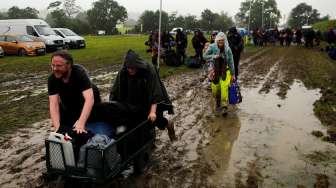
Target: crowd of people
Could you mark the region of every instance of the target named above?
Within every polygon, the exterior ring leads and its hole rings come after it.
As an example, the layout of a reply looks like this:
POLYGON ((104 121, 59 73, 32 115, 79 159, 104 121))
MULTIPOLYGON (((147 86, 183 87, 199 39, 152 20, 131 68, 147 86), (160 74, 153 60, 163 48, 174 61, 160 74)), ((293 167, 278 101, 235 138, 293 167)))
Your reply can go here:
MULTIPOLYGON (((229 29, 226 37, 225 33, 216 31, 212 32, 209 39, 205 37, 202 31, 198 29, 194 31, 191 41, 194 51, 194 55, 189 57, 189 62, 186 62, 186 49, 188 44, 187 35, 180 29, 177 30, 175 38, 168 32, 163 32, 161 35, 161 39, 162 43, 161 48, 163 49, 161 58, 165 60, 167 65, 170 65, 171 59, 176 57, 177 65, 185 63, 191 67, 198 67, 202 66, 208 68, 208 76, 212 90, 216 103, 216 109, 224 115, 227 115, 228 97, 228 86, 238 78, 240 55, 244 47, 244 43, 243 39, 235 27, 229 29), (176 54, 172 53, 173 47, 174 45, 176 48, 176 54)), ((144 43, 150 47, 148 51, 152 53, 152 62, 156 67, 158 60, 158 32, 150 34, 148 41, 144 43)))
POLYGON ((324 33, 318 30, 315 30, 310 27, 303 27, 303 29, 297 28, 292 29, 288 28, 283 29, 279 30, 277 27, 273 29, 265 30, 258 28, 252 31, 252 41, 255 46, 260 46, 275 45, 278 41, 281 46, 290 46, 293 44, 300 46, 304 45, 305 47, 309 47, 320 46, 321 39, 324 37, 326 41, 330 44, 335 44, 336 40, 336 35, 334 29, 329 29, 329 31, 324 33))

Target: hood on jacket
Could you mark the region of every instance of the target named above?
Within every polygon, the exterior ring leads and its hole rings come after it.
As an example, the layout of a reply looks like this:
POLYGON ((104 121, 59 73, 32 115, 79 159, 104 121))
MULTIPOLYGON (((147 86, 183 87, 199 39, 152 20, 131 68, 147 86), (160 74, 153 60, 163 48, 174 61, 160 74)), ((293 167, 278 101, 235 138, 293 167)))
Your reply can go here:
POLYGON ((224 46, 226 49, 229 48, 229 44, 227 38, 227 37, 223 32, 219 32, 216 36, 215 41, 216 45, 219 40, 224 40, 224 46))
POLYGON ((232 27, 229 29, 229 33, 234 33, 232 34, 238 33, 237 29, 235 28, 237 27, 232 27))
POLYGON ((129 68, 146 69, 147 67, 147 63, 142 59, 141 59, 139 55, 132 50, 130 48, 126 54, 124 61, 124 65, 127 69, 129 66, 129 68))

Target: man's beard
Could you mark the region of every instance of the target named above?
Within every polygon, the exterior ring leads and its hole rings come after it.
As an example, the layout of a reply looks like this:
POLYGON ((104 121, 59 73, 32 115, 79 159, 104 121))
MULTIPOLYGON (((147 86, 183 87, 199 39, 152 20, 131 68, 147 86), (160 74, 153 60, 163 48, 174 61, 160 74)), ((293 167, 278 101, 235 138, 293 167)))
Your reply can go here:
POLYGON ((62 79, 67 77, 69 71, 63 72, 56 72, 56 71, 53 73, 56 78, 58 79, 62 79))

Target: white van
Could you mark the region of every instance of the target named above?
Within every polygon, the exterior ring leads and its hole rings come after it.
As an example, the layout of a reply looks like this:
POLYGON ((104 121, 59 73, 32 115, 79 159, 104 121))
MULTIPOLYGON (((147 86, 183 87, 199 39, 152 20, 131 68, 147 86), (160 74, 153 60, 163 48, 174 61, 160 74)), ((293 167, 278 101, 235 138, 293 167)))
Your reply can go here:
POLYGON ((52 28, 55 32, 57 34, 63 38, 65 43, 66 47, 73 48, 85 48, 86 46, 85 39, 77 34, 71 30, 66 28, 52 28))
POLYGON ((52 51, 56 50, 63 49, 64 45, 64 41, 63 38, 57 35, 44 20, 38 19, 11 19, 7 20, 0 20, 0 34, 26 34, 31 35, 36 37, 40 40, 44 42, 48 51, 52 51))

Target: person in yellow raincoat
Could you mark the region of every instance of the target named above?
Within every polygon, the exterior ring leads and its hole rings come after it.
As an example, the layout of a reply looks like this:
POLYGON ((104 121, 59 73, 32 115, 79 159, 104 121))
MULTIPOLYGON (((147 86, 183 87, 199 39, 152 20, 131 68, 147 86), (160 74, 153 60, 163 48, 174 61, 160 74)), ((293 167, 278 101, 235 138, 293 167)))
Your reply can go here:
POLYGON ((209 78, 211 82, 211 87, 213 95, 216 100, 216 110, 221 111, 222 115, 226 115, 228 111, 228 88, 231 82, 236 80, 235 75, 233 56, 232 52, 229 46, 228 41, 226 36, 223 32, 219 32, 216 36, 215 43, 211 44, 206 51, 204 55, 205 60, 210 63, 209 72, 209 78))

